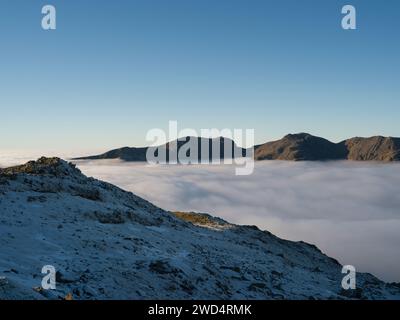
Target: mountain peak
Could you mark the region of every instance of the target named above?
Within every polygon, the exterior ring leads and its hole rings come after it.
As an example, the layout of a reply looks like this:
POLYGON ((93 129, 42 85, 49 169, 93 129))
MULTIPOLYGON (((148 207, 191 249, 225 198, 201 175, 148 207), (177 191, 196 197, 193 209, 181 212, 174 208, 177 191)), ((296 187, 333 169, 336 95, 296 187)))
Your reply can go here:
POLYGON ((304 139, 312 137, 312 138, 316 138, 316 137, 308 133, 300 132, 302 133, 288 134, 285 137, 284 135, 284 139, 291 139, 295 140, 304 139))
POLYGON ((311 161, 320 160, 326 160, 341 159, 346 156, 346 150, 342 145, 338 145, 331 142, 329 140, 306 133, 300 133, 296 134, 288 134, 282 139, 257 146, 255 150, 255 160, 292 160, 296 161, 305 160, 311 161))

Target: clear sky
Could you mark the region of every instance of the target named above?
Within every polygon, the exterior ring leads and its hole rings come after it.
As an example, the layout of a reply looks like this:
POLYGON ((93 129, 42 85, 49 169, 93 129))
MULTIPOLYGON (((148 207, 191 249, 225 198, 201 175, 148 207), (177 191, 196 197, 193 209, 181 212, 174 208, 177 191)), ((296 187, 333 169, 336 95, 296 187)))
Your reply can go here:
POLYGON ((180 128, 255 128, 257 144, 289 133, 307 132, 337 141, 352 136, 387 135, 400 136, 400 1, 356 0, 275 0, 157 0, 69 1, 1 0, 0 5, 0 150, 31 148, 86 149, 144 145, 146 132, 153 128, 166 128, 169 120, 178 120, 180 128), (44 31, 41 27, 41 7, 50 3, 57 8, 57 31, 44 31), (357 8, 357 30, 346 31, 341 28, 341 7, 350 3, 357 8))

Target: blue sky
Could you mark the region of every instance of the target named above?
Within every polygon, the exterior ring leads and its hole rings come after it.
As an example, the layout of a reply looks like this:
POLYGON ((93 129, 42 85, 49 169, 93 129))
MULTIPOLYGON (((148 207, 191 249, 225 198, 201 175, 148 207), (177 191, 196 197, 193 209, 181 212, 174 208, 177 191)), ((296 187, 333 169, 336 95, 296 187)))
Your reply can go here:
POLYGON ((255 128, 257 144, 292 132, 308 132, 337 141, 352 136, 387 135, 400 136, 400 41, 400 2, 396 0, 339 1, 297 0, 264 1, 250 0, 161 0, 69 1, 1 0, 0 5, 0 89, 1 133, 0 149, 41 149, 108 148, 129 145, 144 145, 146 132, 153 128, 167 128, 169 120, 178 120, 180 128, 255 128), (50 3, 57 8, 57 31, 41 30, 41 7, 50 3), (341 7, 350 3, 357 8, 357 30, 346 31, 341 28, 341 7))

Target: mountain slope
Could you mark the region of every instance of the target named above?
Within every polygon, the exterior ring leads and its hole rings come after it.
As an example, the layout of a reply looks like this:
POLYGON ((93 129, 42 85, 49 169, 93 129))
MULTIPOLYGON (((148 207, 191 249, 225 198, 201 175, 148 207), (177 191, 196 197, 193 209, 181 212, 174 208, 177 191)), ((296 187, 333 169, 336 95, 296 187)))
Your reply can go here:
POLYGON ((0 299, 60 299, 71 293, 74 299, 299 299, 345 299, 350 298, 383 299, 400 298, 400 287, 396 284, 386 284, 369 274, 357 274, 358 289, 354 291, 341 290, 341 265, 335 260, 325 255, 314 246, 303 242, 293 242, 280 239, 270 233, 251 226, 238 226, 204 214, 167 212, 132 194, 107 183, 86 177, 73 165, 57 158, 42 158, 21 166, 0 170, 0 266, 0 299), (39 289, 41 282, 41 268, 45 265, 53 265, 57 271, 57 289, 48 291, 39 289))
POLYGON ((387 137, 377 136, 374 137, 366 138, 355 137, 344 141, 340 144, 345 146, 348 152, 347 158, 351 160, 391 161, 400 161, 400 138, 387 137))
POLYGON ((255 147, 255 160, 293 160, 297 161, 304 160, 329 160, 344 159, 346 152, 345 148, 341 145, 338 145, 320 137, 316 137, 306 133, 302 133, 298 134, 290 134, 279 140, 263 144, 255 147))

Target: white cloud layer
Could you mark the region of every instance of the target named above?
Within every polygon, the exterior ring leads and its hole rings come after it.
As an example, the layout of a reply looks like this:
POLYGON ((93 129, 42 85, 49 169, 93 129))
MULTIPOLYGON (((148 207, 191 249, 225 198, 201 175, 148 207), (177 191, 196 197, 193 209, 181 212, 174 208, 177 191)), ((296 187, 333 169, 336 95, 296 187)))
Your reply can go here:
POLYGON ((368 271, 387 281, 400 281, 400 199, 399 195, 400 177, 400 164, 384 164, 353 162, 331 162, 327 163, 309 162, 257 162, 253 176, 235 176, 233 166, 148 166, 144 164, 109 162, 82 162, 79 166, 86 174, 108 181, 143 197, 165 209, 174 210, 206 212, 223 218, 233 223, 256 225, 286 239, 307 241, 315 244, 324 252, 338 259, 341 263, 354 265, 359 271, 368 271))

